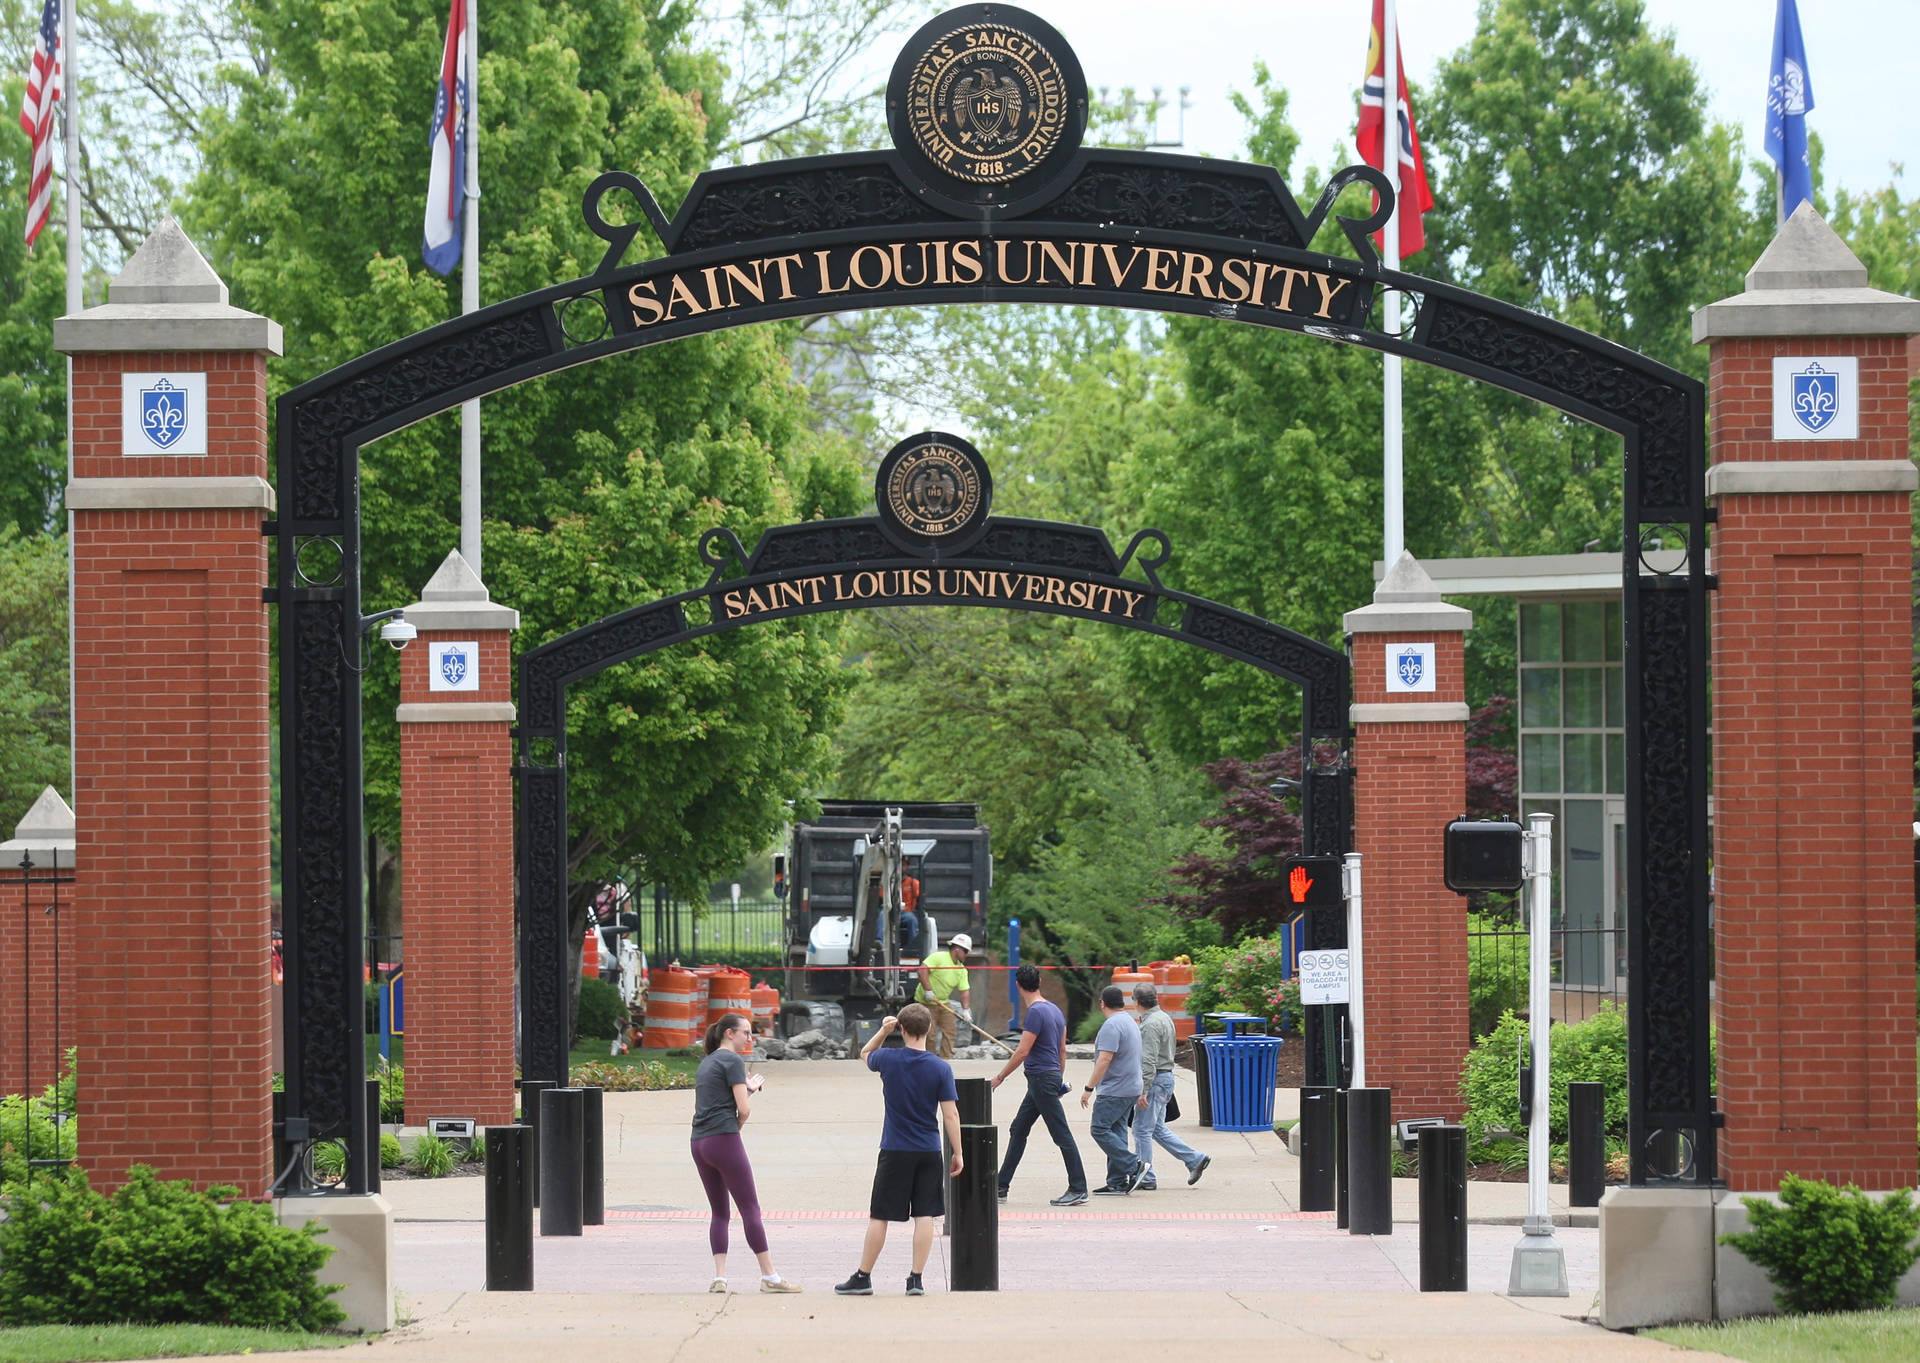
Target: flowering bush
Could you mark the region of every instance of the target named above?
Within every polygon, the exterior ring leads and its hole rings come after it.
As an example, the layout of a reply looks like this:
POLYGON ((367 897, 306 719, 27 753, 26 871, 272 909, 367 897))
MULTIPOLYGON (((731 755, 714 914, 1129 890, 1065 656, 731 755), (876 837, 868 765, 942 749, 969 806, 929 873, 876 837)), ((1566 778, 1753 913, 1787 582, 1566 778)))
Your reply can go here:
POLYGON ((570 1073, 570 1084, 575 1087, 595 1086, 609 1092, 636 1091, 651 1091, 689 1088, 694 1085, 692 1076, 677 1072, 660 1062, 648 1060, 626 1065, 617 1065, 605 1062, 590 1062, 573 1066, 570 1073))
POLYGON ((1196 1017, 1205 1012, 1234 1011, 1266 1017, 1284 1031, 1298 1030, 1302 1019, 1298 982, 1287 977, 1284 943, 1274 938, 1246 938, 1230 947, 1206 949, 1196 953, 1195 982, 1188 1008, 1196 1017))

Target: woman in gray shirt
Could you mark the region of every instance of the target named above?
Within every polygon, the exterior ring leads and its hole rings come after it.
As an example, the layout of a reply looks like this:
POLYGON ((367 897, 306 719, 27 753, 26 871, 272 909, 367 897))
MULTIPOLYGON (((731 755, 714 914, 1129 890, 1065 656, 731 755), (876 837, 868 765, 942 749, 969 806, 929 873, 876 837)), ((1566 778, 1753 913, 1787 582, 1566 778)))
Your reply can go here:
POLYGON ((752 1052, 753 1040, 750 1019, 730 1012, 709 1027, 705 1039, 706 1054, 694 1078, 695 1108, 691 1132, 691 1152, 711 1207, 709 1239, 715 1269, 709 1292, 725 1293, 729 1227, 729 1195, 739 1208, 747 1241, 757 1258, 761 1272, 761 1292, 798 1293, 802 1288, 784 1279, 774 1268, 768 1248, 752 1172, 739 1131, 750 1115, 751 1095, 763 1085, 760 1075, 748 1075, 743 1056, 752 1052))

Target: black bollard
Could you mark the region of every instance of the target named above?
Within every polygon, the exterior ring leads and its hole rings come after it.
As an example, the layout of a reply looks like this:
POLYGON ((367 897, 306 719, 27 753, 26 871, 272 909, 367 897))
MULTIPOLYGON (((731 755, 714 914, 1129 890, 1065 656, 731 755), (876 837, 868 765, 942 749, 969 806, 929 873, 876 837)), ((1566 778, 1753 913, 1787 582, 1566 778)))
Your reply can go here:
POLYGON ((278 1182, 292 1160, 294 1146, 285 1138, 286 1096, 282 1090, 271 1093, 272 1113, 272 1177, 281 1191, 295 1191, 300 1185, 291 1177, 284 1185, 278 1182))
POLYGON ((533 1188, 535 1180, 532 1129, 524 1124, 489 1127, 486 1132, 486 1245, 485 1288, 489 1291, 533 1291, 533 1188))
POLYGON ((955 1082, 957 1095, 958 1120, 963 1127, 971 1125, 992 1125, 992 1083, 986 1078, 957 1078, 955 1082))
POLYGON ((583 1233, 582 1211, 583 1093, 576 1088, 551 1088, 540 1094, 541 1117, 539 1142, 540 1230, 541 1236, 577 1236, 583 1233))
POLYGON ((1335 1163, 1336 1105, 1337 1090, 1323 1085, 1300 1088, 1300 1164, 1299 1211, 1328 1211, 1336 1209, 1335 1163))
POLYGON ((998 1291, 997 1199, 998 1129, 991 1125, 966 1125, 961 1127, 961 1150, 965 1166, 960 1177, 950 1182, 952 1196, 951 1291, 998 1291))
POLYGON ((603 1090, 596 1086, 587 1086, 579 1090, 582 1095, 582 1219, 584 1225, 603 1225, 605 1221, 603 1111, 603 1090))
POLYGON ((1209 1068, 1206 1052, 1206 1037, 1197 1031, 1191 1039, 1194 1059, 1194 1068, 1197 1096, 1197 1108, 1196 1121, 1199 1126, 1212 1128, 1212 1112, 1209 1068))
POLYGON ((1467 1290, 1466 1130, 1462 1126, 1444 1125, 1423 1128, 1418 1132, 1420 1288, 1423 1292, 1463 1292, 1467 1290))
POLYGON ((1349 1197, 1349 1230, 1354 1235, 1387 1235, 1392 1233, 1392 1197, 1390 1089, 1382 1088, 1356 1088, 1348 1091, 1346 1141, 1352 1190, 1349 1197))
POLYGON ((558 1087, 553 1081, 537 1080, 524 1080, 520 1082, 521 1096, 521 1123, 528 1126, 531 1131, 531 1157, 534 1174, 533 1180, 532 1205, 537 1208, 540 1204, 540 1094, 558 1087))
POLYGON ((366 1079, 367 1109, 367 1138, 368 1142, 367 1167, 367 1192, 379 1193, 382 1187, 380 1150, 382 1133, 381 1112, 381 1082, 376 1078, 366 1079))
POLYGON ((1349 1229, 1351 1183, 1347 1135, 1348 1125, 1348 1089, 1336 1090, 1335 1112, 1334 1151, 1336 1198, 1336 1228, 1349 1229))
POLYGON ((1605 1188, 1605 1085, 1597 1082, 1578 1082, 1568 1084, 1569 1140, 1569 1204, 1578 1207, 1597 1207, 1605 1188))

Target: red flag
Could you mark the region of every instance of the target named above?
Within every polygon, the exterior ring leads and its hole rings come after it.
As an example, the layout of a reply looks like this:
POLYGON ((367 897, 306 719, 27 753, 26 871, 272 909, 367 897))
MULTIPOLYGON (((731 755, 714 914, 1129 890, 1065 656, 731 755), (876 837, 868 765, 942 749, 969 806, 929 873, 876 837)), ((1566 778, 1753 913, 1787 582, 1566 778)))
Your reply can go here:
POLYGON ((20 124, 32 141, 28 210, 25 222, 25 241, 30 248, 49 219, 51 199, 51 171, 54 105, 61 95, 61 0, 46 0, 27 75, 20 124))
MULTIPOLYGON (((1402 261, 1425 248, 1423 213, 1434 205, 1412 112, 1405 73, 1404 47, 1398 65, 1399 196, 1396 215, 1402 261)), ((1384 43, 1384 0, 1373 0, 1368 63, 1361 98, 1361 108, 1356 140, 1357 149, 1365 163, 1376 168, 1385 168, 1381 144, 1384 119, 1385 58, 1384 43)), ((1384 232, 1374 234, 1376 243, 1384 252, 1384 232)))

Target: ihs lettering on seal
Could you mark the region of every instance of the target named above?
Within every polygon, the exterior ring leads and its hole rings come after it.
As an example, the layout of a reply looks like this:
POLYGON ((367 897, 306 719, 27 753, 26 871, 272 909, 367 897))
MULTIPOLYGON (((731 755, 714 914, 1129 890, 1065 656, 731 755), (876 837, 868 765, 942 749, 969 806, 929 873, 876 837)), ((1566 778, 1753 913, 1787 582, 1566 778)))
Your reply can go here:
POLYGON ((906 453, 890 472, 887 491, 889 508, 902 526, 930 538, 942 537, 969 523, 980 506, 982 492, 978 467, 959 451, 941 444, 927 444, 906 453))
POLYGON ((1068 95, 1058 62, 1031 35, 1000 24, 984 24, 958 29, 935 42, 911 73, 907 120, 920 151, 945 172, 964 181, 993 185, 1017 179, 1043 160, 1059 142, 1068 122, 1068 95))

